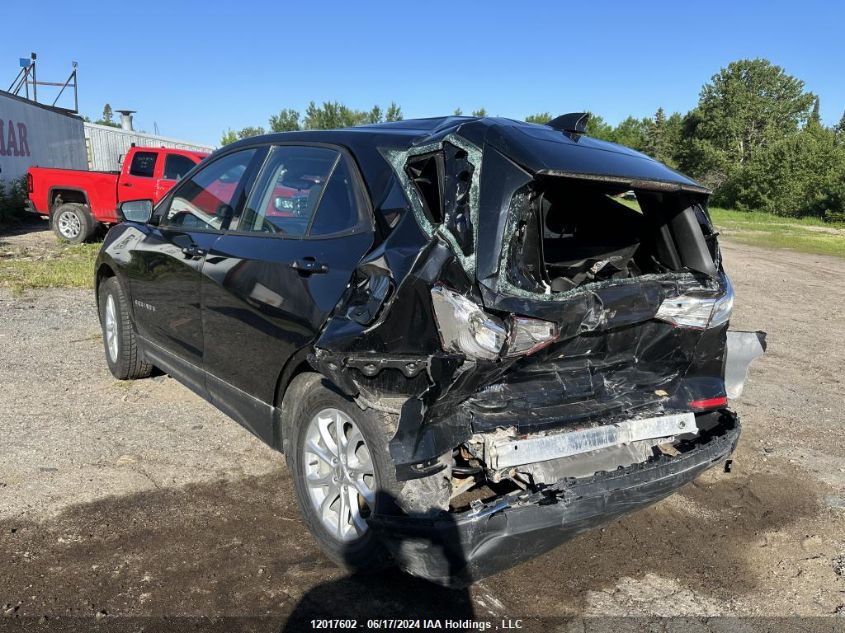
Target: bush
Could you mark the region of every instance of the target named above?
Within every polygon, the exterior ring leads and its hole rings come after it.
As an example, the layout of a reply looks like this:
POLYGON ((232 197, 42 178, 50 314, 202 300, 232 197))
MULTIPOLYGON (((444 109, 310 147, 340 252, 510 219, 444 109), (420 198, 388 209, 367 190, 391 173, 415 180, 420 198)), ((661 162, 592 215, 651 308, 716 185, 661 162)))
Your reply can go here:
POLYGON ((839 143, 834 132, 819 126, 809 126, 800 132, 780 140, 758 154, 755 158, 732 173, 731 177, 715 192, 714 203, 747 211, 759 210, 782 216, 813 216, 822 218, 835 217, 845 212, 845 145, 839 143))
POLYGON ((26 175, 13 180, 0 180, 0 224, 11 224, 20 222, 24 218, 25 208, 25 203, 28 196, 26 175))

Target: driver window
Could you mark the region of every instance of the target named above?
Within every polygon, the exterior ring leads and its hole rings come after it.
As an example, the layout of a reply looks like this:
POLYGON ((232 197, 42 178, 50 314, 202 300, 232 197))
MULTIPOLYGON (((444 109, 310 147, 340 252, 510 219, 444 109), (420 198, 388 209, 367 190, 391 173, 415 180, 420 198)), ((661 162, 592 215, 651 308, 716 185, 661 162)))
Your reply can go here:
POLYGON ((325 186, 340 157, 339 152, 327 148, 296 146, 276 146, 268 158, 257 184, 253 189, 236 230, 271 233, 289 236, 301 236, 305 234, 312 216, 322 197, 325 186))
POLYGON ((161 210, 156 213, 160 215, 159 226, 190 229, 211 230, 227 230, 234 214, 236 203, 234 199, 239 185, 256 151, 254 148, 233 153, 211 163, 177 186, 169 203, 161 210))

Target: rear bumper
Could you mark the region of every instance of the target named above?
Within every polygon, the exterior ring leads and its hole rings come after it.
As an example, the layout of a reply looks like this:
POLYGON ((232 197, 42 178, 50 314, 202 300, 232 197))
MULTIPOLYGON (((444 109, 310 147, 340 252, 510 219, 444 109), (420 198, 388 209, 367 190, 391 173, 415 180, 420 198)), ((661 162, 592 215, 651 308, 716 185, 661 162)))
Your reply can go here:
POLYGON ((433 519, 378 515, 370 519, 370 525, 388 547, 399 565, 409 573, 447 586, 463 586, 543 553, 584 531, 663 499, 708 469, 726 458, 735 449, 740 433, 740 423, 734 413, 725 410, 718 434, 676 457, 664 457, 652 463, 635 465, 627 469, 598 474, 589 479, 563 480, 544 491, 524 498, 499 498, 477 509, 433 519))
POLYGON ((49 215, 45 212, 38 211, 31 199, 26 199, 24 206, 24 210, 29 213, 35 214, 40 216, 44 216, 49 215))

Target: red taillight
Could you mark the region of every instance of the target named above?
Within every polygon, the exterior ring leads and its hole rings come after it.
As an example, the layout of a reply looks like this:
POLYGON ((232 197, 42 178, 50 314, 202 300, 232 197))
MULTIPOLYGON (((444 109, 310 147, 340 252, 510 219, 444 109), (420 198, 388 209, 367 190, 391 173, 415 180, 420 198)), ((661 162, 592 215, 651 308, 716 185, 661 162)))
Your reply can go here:
POLYGON ((34 192, 34 183, 32 174, 28 173, 27 176, 27 184, 29 194, 34 192))
POLYGON ((708 409, 720 407, 727 405, 727 399, 726 395, 721 397, 699 400, 689 402, 689 407, 696 409, 708 409))

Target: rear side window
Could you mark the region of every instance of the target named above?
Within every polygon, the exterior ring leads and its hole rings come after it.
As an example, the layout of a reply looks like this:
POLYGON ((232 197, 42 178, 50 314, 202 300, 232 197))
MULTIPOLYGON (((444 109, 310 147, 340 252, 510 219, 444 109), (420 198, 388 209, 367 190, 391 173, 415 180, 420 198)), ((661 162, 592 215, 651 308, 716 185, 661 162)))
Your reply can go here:
POLYGON ((163 178, 167 180, 179 180, 193 168, 195 164, 190 158, 181 155, 171 154, 166 156, 163 178))
POLYGON ((256 151, 254 148, 233 153, 206 165, 190 178, 184 180, 176 187, 170 200, 157 213, 160 217, 159 226, 170 227, 198 228, 208 230, 226 230, 231 222, 237 202, 235 198, 241 190, 240 185, 256 151))
POLYGON ((238 226, 238 230, 277 234, 285 236, 302 236, 306 234, 316 211, 329 191, 330 178, 341 158, 339 151, 320 147, 276 146, 270 155, 247 203, 238 226))
POLYGON ((132 176, 152 178, 154 176, 155 166, 158 155, 153 152, 136 152, 133 157, 130 167, 129 174, 132 176))
POLYGON ((346 158, 341 156, 325 188, 311 224, 309 235, 326 235, 343 232, 356 226, 359 220, 358 206, 356 201, 354 185, 346 158))

